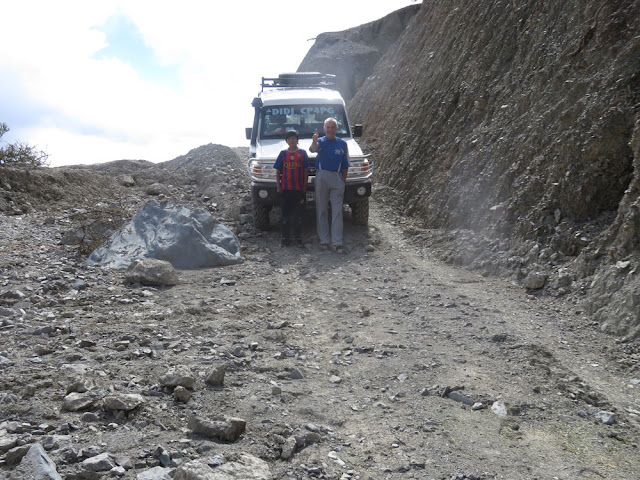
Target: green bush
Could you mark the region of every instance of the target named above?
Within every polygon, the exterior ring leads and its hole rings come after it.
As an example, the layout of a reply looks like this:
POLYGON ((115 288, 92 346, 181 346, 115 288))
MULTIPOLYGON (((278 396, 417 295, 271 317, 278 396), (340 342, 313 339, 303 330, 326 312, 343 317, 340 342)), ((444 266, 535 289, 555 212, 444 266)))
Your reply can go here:
MULTIPOLYGON (((34 166, 48 166, 48 155, 46 152, 38 150, 34 147, 20 141, 0 148, 0 165, 7 164, 18 164, 34 166)), ((0 122, 0 141, 4 134, 8 132, 9 128, 6 123, 0 122)))

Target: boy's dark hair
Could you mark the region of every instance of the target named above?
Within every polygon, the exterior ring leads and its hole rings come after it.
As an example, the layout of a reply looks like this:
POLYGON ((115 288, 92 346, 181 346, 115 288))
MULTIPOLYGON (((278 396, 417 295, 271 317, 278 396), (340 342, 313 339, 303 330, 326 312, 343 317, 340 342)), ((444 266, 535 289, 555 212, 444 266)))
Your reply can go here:
POLYGON ((286 132, 285 136, 285 140, 286 140, 291 137, 296 137, 296 139, 299 139, 298 132, 295 130, 290 130, 286 132))

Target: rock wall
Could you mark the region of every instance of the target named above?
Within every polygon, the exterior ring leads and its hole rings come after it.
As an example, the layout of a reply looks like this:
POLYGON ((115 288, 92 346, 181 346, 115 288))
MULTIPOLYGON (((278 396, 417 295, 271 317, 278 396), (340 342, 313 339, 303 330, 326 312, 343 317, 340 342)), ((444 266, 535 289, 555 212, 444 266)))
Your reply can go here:
MULTIPOLYGON (((638 260, 638 140, 631 144, 640 103, 640 3, 636 0, 570 0, 563 2, 492 0, 469 2, 461 0, 424 0, 418 13, 411 18, 398 41, 390 47, 349 104, 351 119, 365 126, 364 144, 375 153, 377 178, 404 196, 403 214, 422 221, 426 227, 459 233, 447 253, 448 260, 498 271, 497 262, 523 279, 534 272, 547 279, 545 288, 576 301, 586 298, 589 310, 610 331, 618 334, 633 333, 640 323, 640 297, 635 270, 638 260), (492 250, 489 257, 472 249, 469 233, 492 250)), ((338 64, 349 62, 334 51, 338 64)), ((349 39, 358 29, 343 33, 349 39)))
POLYGON ((298 68, 298 72, 313 71, 335 74, 338 82, 337 87, 345 100, 349 101, 371 73, 379 60, 398 39, 403 32, 412 17, 418 12, 420 4, 409 6, 394 12, 377 21, 368 23, 343 32, 332 32, 320 34, 298 68))

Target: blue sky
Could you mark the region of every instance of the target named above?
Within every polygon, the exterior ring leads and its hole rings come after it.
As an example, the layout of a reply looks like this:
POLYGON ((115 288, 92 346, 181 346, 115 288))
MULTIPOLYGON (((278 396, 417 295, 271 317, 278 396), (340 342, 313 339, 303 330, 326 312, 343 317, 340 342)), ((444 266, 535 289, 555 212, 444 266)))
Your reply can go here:
POLYGON ((251 100, 258 93, 261 76, 271 77, 283 72, 295 71, 319 33, 344 30, 379 18, 397 9, 417 2, 413 0, 390 0, 374 3, 369 0, 325 1, 298 0, 285 8, 274 8, 273 3, 257 0, 228 2, 143 0, 87 2, 83 0, 24 0, 5 3, 2 8, 3 24, 0 30, 0 122, 6 122, 11 129, 1 142, 24 141, 48 152, 52 166, 102 162, 123 159, 142 159, 155 162, 169 160, 209 142, 235 147, 247 145, 243 130, 252 124, 251 100))
POLYGON ((96 52, 91 58, 97 60, 118 59, 132 66, 143 81, 165 85, 177 91, 182 87, 179 64, 163 64, 161 59, 150 45, 146 43, 143 34, 133 20, 122 11, 118 11, 107 19, 105 23, 94 28, 105 35, 105 47, 96 52))

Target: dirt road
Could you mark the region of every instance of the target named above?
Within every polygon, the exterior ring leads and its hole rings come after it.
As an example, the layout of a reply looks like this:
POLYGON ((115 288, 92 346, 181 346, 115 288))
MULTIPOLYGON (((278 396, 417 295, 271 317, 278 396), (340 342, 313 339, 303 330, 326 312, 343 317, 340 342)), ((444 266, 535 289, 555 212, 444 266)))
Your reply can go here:
MULTIPOLYGON (((63 478, 97 478, 110 472, 88 474, 83 461, 104 452, 118 465, 120 478, 132 478, 162 463, 157 447, 168 453, 174 467, 194 459, 218 465, 242 451, 267 462, 273 479, 634 479, 640 470, 638 450, 640 415, 638 351, 600 333, 576 305, 528 294, 520 286, 439 263, 403 232, 408 225, 397 217, 388 190, 373 199, 369 227, 353 227, 345 210, 345 255, 319 251, 311 218, 306 225, 307 248, 280 248, 278 228, 256 235, 242 235, 245 262, 239 266, 179 272, 180 284, 163 290, 124 284, 122 272, 87 267, 75 258, 73 249, 57 242, 68 226, 64 214, 37 213, 0 218, 0 296, 3 308, 23 311, 0 318, 0 440, 17 439, 5 452, 33 442, 44 443, 63 478), (76 412, 62 409, 64 398, 79 380, 95 395, 138 393, 145 403, 128 412, 108 410, 98 402, 76 412), (201 418, 237 417, 246 421, 246 431, 234 442, 214 441, 193 433, 187 423, 194 414, 201 418), (174 367, 187 368, 195 379, 190 401, 178 401, 161 377, 174 367), (213 388, 203 381, 212 368, 227 364, 223 388, 213 388)), ((16 478, 4 452, 0 478, 16 478)))

